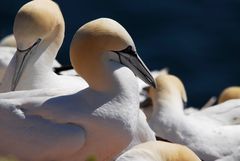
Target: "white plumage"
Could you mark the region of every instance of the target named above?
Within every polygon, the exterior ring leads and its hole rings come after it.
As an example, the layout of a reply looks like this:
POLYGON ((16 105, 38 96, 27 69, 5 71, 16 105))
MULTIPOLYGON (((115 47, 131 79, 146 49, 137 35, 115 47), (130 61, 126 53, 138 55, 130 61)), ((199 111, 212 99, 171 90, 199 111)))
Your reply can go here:
POLYGON ((59 49, 61 46, 63 41, 65 28, 64 21, 62 14, 57 4, 52 1, 46 0, 47 1, 35 0, 37 1, 32 1, 24 5, 18 12, 15 19, 13 29, 16 42, 18 50, 17 50, 7 68, 0 87, 0 92, 7 92, 11 91, 22 90, 58 88, 68 88, 76 89, 74 88, 82 89, 88 86, 86 82, 79 77, 59 76, 52 71, 52 67, 55 61, 55 58, 59 49))
POLYGON ((117 157, 120 153, 137 144, 155 139, 155 135, 147 123, 143 114, 139 109, 138 92, 138 87, 134 73, 150 84, 154 85, 154 80, 146 67, 137 55, 133 41, 124 28, 114 20, 103 18, 89 22, 78 30, 73 39, 71 46, 71 61, 76 71, 84 77, 89 84, 88 88, 73 93, 53 96, 44 94, 44 90, 35 90, 10 92, 13 96, 8 97, 7 94, 3 94, 5 99, 0 99, 0 123, 0 131, 4 131, 0 136, 0 155, 13 155, 22 160, 28 161, 37 160, 67 160, 71 161, 84 160, 94 156, 100 161, 112 160, 117 157), (25 95, 26 97, 19 97, 15 95, 25 95), (89 50, 88 45, 92 48, 97 50, 89 50), (98 45, 106 45, 99 49, 98 45), (109 81, 107 83, 101 80, 109 81), (31 97, 28 97, 30 92, 31 97))
POLYGON ((186 145, 191 149, 202 159, 206 161, 211 161, 232 155, 234 150, 240 146, 240 125, 234 125, 239 123, 240 109, 240 100, 235 100, 229 101, 188 115, 185 115, 183 108, 183 101, 186 101, 186 96, 184 87, 180 80, 174 76, 170 75, 163 75, 156 78, 157 85, 157 89, 150 88, 150 95, 153 100, 153 113, 149 121, 149 125, 155 132, 157 136, 170 141, 186 145))

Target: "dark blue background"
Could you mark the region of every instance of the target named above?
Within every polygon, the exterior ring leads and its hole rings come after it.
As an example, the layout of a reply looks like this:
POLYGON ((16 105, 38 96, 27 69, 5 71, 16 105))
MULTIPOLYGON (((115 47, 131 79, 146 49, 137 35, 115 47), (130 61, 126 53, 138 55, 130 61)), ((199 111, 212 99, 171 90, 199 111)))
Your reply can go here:
MULTIPOLYGON (((227 86, 240 84, 240 71, 239 67, 240 55, 240 0, 197 0, 191 1, 181 0, 154 0, 150 1, 130 0, 121 0, 123 1, 109 0, 102 1, 96 0, 87 0, 82 1, 76 0, 57 0, 63 13, 66 23, 66 37, 57 59, 63 64, 69 64, 68 52, 71 39, 75 32, 80 26, 89 21, 101 17, 107 17, 112 18, 120 22, 129 32, 133 38, 137 47, 139 53, 147 65, 151 69, 160 69, 164 67, 170 67, 170 72, 180 77, 185 84, 189 100, 189 105, 194 106, 200 106, 207 101, 210 96, 218 95, 221 90, 227 86)), ((0 33, 1 38, 11 33, 15 14, 22 5, 28 1, 25 0, 9 0, 0 2, 0 16, 1 20, 0 33)))

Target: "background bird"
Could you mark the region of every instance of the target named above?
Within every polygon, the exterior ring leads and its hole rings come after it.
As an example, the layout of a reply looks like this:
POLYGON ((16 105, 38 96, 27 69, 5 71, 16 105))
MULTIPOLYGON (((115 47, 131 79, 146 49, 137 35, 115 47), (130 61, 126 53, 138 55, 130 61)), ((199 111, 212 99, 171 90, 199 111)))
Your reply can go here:
POLYGON ((151 117, 148 122, 150 126, 158 136, 169 141, 186 145, 196 153, 201 159, 209 161, 219 159, 232 154, 235 149, 240 146, 240 141, 238 136, 240 133, 240 126, 236 125, 235 119, 239 117, 240 107, 240 101, 238 100, 229 101, 225 103, 221 104, 187 115, 184 112, 184 104, 187 99, 184 87, 180 79, 172 75, 161 75, 156 78, 157 89, 150 88, 150 95, 153 101, 153 112, 151 117))

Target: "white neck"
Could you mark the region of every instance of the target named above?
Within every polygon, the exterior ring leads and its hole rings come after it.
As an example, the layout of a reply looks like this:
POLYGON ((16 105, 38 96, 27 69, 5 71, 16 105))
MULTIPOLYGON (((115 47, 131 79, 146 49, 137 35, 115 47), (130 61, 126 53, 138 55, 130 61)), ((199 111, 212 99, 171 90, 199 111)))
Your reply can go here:
POLYGON ((170 90, 164 93, 156 93, 153 103, 153 113, 157 113, 161 114, 165 113, 166 114, 178 113, 180 115, 184 115, 184 110, 183 112, 184 106, 183 101, 179 92, 178 91, 173 89, 174 90, 170 90))
MULTIPOLYGON (((42 42, 42 45, 31 53, 32 54, 27 63, 18 82, 15 90, 21 90, 38 89, 43 88, 41 87, 48 85, 44 83, 46 80, 50 81, 54 74, 52 71, 52 65, 56 55, 60 46, 53 42, 49 45, 48 42, 42 42)), ((16 67, 16 62, 19 61, 21 53, 16 53, 19 51, 17 51, 9 64, 2 82, 0 91, 3 92, 7 92, 11 91, 12 82, 14 75, 16 67)))
MULTIPOLYGON (((138 116, 137 116, 139 109, 138 87, 137 80, 135 76, 131 70, 129 68, 125 67, 118 63, 110 61, 106 62, 108 65, 108 77, 111 81, 110 84, 111 82, 110 88, 104 88, 100 91, 94 89, 90 87, 89 88, 91 92, 92 90, 94 98, 90 97, 86 98, 87 100, 90 99, 94 99, 94 104, 98 103, 101 104, 103 103, 102 101, 103 99, 105 103, 104 108, 106 111, 107 117, 112 117, 116 119, 116 118, 121 120, 121 122, 124 122, 125 128, 130 130, 132 132, 133 129, 135 129, 136 124, 138 116), (99 98, 99 97, 104 97, 100 99, 99 98), (109 103, 105 104, 107 101, 109 103), (97 101, 99 100, 100 102, 97 101)), ((95 80, 98 82, 98 79, 95 80)))
MULTIPOLYGON (((138 102, 138 99, 136 91, 138 91, 138 87, 137 80, 135 76, 132 71, 128 68, 118 63, 111 61, 107 60, 106 65, 107 63, 107 68, 108 68, 106 72, 106 77, 107 77, 109 82, 106 82, 103 86, 105 87, 100 91, 103 92, 114 94, 121 94, 125 95, 129 99, 131 99, 137 102, 138 102)), ((105 80, 107 79, 105 78, 99 78, 105 80)), ((100 81, 96 80, 97 83, 100 81)), ((100 86, 102 86, 101 85, 97 85, 100 86)))
POLYGON ((154 130, 159 137, 163 137, 165 139, 169 140, 173 139, 168 137, 170 136, 174 136, 176 128, 178 127, 174 127, 185 122, 185 117, 183 109, 183 103, 180 94, 172 91, 172 93, 168 93, 161 96, 159 96, 157 92, 156 97, 155 95, 156 99, 153 103, 153 112, 151 117, 149 120, 150 127, 154 130))

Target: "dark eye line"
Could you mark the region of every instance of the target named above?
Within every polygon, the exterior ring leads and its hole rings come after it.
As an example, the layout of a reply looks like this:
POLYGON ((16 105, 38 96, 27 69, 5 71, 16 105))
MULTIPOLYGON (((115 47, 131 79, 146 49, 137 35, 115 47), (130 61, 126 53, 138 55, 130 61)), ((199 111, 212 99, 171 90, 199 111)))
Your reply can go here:
POLYGON ((40 37, 33 45, 26 49, 22 50, 18 48, 17 47, 17 51, 22 52, 28 52, 41 41, 40 37))
POLYGON ((118 56, 120 63, 123 64, 121 56, 121 53, 117 51, 114 51, 118 56))
POLYGON ((137 56, 136 51, 133 50, 132 46, 128 46, 127 48, 120 51, 112 51, 118 54, 121 53, 122 53, 125 54, 123 53, 128 54, 132 56, 137 56))

